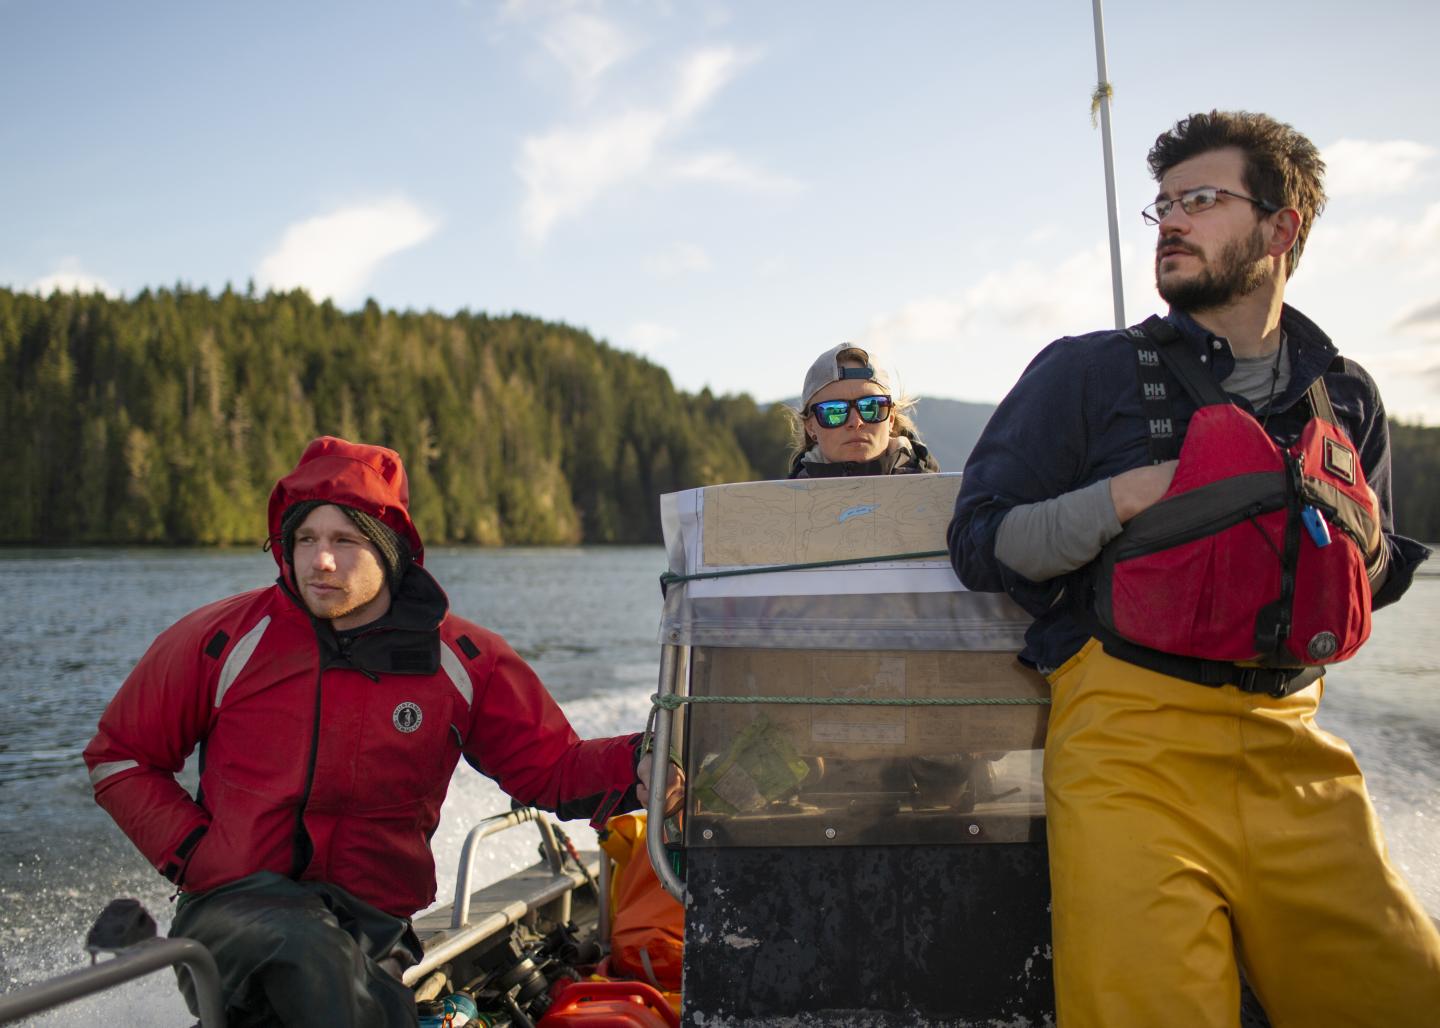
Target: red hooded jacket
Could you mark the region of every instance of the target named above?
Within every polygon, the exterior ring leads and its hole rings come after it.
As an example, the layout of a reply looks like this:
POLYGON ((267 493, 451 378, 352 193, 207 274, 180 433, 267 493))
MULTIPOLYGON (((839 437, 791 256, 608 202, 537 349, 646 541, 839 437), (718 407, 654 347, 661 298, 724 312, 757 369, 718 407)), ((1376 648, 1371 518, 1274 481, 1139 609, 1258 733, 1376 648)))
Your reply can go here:
POLYGON ((84 754, 97 800, 156 868, 186 891, 202 892, 261 870, 332 883, 388 913, 408 917, 436 896, 430 841, 454 769, 461 755, 523 803, 599 818, 634 806, 636 736, 581 741, 533 671, 497 634, 449 614, 447 598, 422 566, 423 546, 408 513, 408 484, 399 456, 391 450, 325 437, 310 443, 296 468, 276 485, 269 502, 269 528, 280 577, 275 585, 218 601, 187 616, 156 638, 110 704, 84 754), (297 597, 292 573, 278 546, 283 511, 305 499, 352 506, 381 520, 407 541, 416 562, 405 573, 388 614, 355 632, 335 634, 328 621, 314 621, 297 597), (174 779, 197 744, 201 747, 199 793, 193 799, 174 779))

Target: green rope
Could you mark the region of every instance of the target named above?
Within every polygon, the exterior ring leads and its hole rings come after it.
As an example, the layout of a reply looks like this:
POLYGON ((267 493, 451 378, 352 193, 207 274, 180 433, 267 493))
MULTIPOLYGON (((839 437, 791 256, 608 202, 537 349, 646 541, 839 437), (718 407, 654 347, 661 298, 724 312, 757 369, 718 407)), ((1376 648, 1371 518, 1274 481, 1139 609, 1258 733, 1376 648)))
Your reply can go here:
POLYGON ((948 557, 948 550, 934 550, 852 558, 845 558, 813 562, 760 566, 705 572, 683 575, 668 571, 663 572, 660 577, 662 589, 667 589, 671 585, 702 579, 713 579, 737 576, 883 562, 948 557))
POLYGON ((686 704, 769 704, 814 705, 890 706, 903 707, 938 706, 973 706, 1048 705, 1052 701, 1047 697, 975 697, 879 698, 819 697, 789 696, 684 696, 670 694, 653 694, 652 701, 654 707, 673 711, 686 704))

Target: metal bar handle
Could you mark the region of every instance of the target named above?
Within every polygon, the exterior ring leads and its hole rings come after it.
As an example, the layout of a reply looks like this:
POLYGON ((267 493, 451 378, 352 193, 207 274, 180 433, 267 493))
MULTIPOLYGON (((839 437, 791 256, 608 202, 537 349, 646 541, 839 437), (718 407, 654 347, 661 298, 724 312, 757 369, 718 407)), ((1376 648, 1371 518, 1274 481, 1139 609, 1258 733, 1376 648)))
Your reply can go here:
POLYGON ((546 855, 552 874, 558 875, 563 873, 565 857, 557 842, 554 827, 550 819, 538 813, 536 818, 546 855))
POLYGON ((526 807, 485 818, 475 825, 467 835, 462 847, 457 874, 455 894, 452 910, 451 929, 459 928, 468 923, 474 858, 480 841, 492 835, 530 821, 538 822, 542 839, 552 873, 559 874, 563 871, 563 858, 557 845, 551 825, 541 812, 532 807, 526 807))
MULTIPOLYGON (((660 707, 656 715, 651 757, 651 785, 647 811, 647 853, 657 877, 666 890, 683 905, 685 901, 685 887, 672 870, 663 841, 663 828, 665 817, 665 796, 674 712, 660 707)), ((662 696, 677 692, 685 662, 680 645, 662 645, 658 685, 658 692, 662 696)))
POLYGON ((195 983, 201 1028, 225 1028, 219 975, 213 956, 201 943, 189 938, 152 938, 119 951, 112 959, 0 996, 0 1023, 8 1022, 112 987, 168 967, 181 966, 189 970, 195 983))

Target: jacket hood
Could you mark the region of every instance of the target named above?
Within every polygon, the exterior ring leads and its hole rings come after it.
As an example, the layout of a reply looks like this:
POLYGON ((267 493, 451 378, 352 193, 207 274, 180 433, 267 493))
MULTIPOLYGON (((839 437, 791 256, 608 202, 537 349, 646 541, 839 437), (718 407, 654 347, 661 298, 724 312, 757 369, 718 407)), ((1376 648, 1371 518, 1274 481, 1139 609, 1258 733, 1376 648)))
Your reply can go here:
POLYGON ((268 508, 268 529, 272 554, 283 577, 286 570, 280 541, 283 513, 296 502, 315 500, 347 506, 364 512, 382 521, 408 543, 415 563, 423 564, 423 543, 409 515, 408 479, 401 459, 395 451, 381 446, 355 443, 325 435, 308 444, 294 469, 278 481, 270 497, 268 508))

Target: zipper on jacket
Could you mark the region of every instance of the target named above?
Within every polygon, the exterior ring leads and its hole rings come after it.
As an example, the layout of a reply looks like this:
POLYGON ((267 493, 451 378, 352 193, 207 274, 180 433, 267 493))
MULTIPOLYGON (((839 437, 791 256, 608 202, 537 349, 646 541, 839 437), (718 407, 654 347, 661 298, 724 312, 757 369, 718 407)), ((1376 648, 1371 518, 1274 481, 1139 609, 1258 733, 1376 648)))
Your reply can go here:
POLYGON ((312 789, 318 757, 318 747, 321 719, 322 690, 324 667, 317 669, 313 726, 304 787, 297 812, 294 834, 294 854, 291 878, 298 880, 313 858, 314 848, 304 824, 304 818, 312 789))

